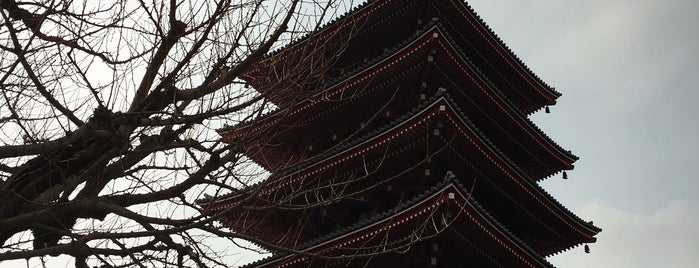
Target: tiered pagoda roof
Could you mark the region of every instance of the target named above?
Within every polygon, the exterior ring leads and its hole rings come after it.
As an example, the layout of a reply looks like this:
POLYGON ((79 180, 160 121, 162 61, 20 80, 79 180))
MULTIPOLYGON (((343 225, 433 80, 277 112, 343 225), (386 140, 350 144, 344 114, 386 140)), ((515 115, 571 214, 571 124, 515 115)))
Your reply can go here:
MULTIPOLYGON (((256 65, 242 77, 255 88, 265 93, 272 102, 282 107, 292 105, 297 101, 305 99, 310 91, 326 88, 328 81, 380 54, 395 44, 400 43, 422 26, 433 21, 440 21, 454 37, 455 44, 491 78, 499 90, 512 100, 516 107, 527 115, 545 106, 555 104, 555 99, 561 95, 544 82, 525 65, 479 17, 469 5, 462 0, 431 1, 427 0, 369 0, 315 32, 272 53, 267 60, 256 65), (318 57, 329 56, 333 61, 328 63, 332 72, 318 72, 316 79, 305 78, 302 83, 295 81, 295 85, 278 85, 278 81, 282 81, 299 67, 305 69, 311 65, 298 63, 317 63, 318 57)), ((301 75, 313 73, 311 69, 301 75)))
MULTIPOLYGON (((315 152, 306 152, 308 144, 297 144, 293 146, 279 142, 295 135, 307 137, 319 133, 316 128, 309 127, 309 121, 335 122, 322 127, 329 128, 345 123, 340 119, 348 112, 343 108, 351 105, 360 106, 365 114, 355 114, 356 120, 366 121, 377 112, 371 108, 382 108, 382 103, 390 101, 400 90, 403 95, 415 94, 414 102, 402 100, 397 105, 407 106, 419 104, 419 96, 421 87, 435 89, 440 86, 458 89, 455 95, 469 115, 492 140, 536 179, 540 180, 562 169, 572 169, 572 163, 578 158, 554 142, 512 105, 508 98, 500 93, 475 65, 451 42, 438 23, 427 26, 402 43, 374 59, 359 66, 353 71, 330 81, 328 87, 291 107, 280 109, 245 126, 224 130, 224 141, 246 140, 248 155, 271 172, 292 164, 315 152), (279 144, 278 148, 268 144, 279 144)), ((313 137, 320 140, 325 137, 313 137)))
POLYGON ((466 263, 488 267, 550 267, 543 258, 581 244, 594 242, 600 229, 576 216, 538 185, 539 181, 559 172, 572 169, 577 157, 554 142, 528 119, 527 115, 547 105, 553 105, 560 94, 541 81, 513 54, 464 2, 457 0, 378 0, 367 2, 320 30, 272 54, 246 72, 243 79, 280 108, 253 121, 222 129, 223 141, 238 145, 248 157, 273 174, 264 182, 246 187, 235 193, 201 201, 202 209, 208 213, 226 213, 221 220, 238 233, 255 237, 264 244, 273 245, 273 257, 252 265, 256 267, 357 266, 405 266, 466 263), (410 258, 398 257, 402 253, 409 253, 410 258))
POLYGON ((244 268, 261 267, 302 267, 327 265, 334 266, 365 267, 368 263, 372 266, 390 265, 387 267, 413 267, 418 265, 437 264, 447 259, 452 263, 467 263, 479 267, 487 266, 510 267, 554 267, 536 252, 499 222, 484 209, 453 174, 449 171, 442 181, 410 200, 400 203, 395 207, 349 226, 338 230, 299 246, 296 250, 307 254, 278 254, 244 266, 244 268), (371 245, 382 246, 382 239, 393 241, 391 253, 376 255, 374 251, 382 251, 365 247, 371 245), (416 242, 416 232, 422 236, 427 233, 430 237, 417 246, 406 246, 416 242), (314 259, 314 255, 326 256, 326 259, 314 259), (364 256, 359 258, 345 258, 341 256, 364 256), (427 253, 421 251, 424 246, 428 247, 427 253))
MULTIPOLYGON (((528 224, 519 224, 518 231, 524 235, 538 233, 539 241, 532 241, 543 255, 548 255, 581 243, 595 241, 594 236, 600 229, 579 218, 560 204, 495 146, 488 139, 465 115, 444 89, 408 113, 356 139, 341 145, 296 165, 273 174, 271 178, 263 184, 264 190, 254 191, 267 193, 271 196, 289 196, 292 191, 285 188, 298 188, 300 184, 321 188, 325 179, 332 173, 332 182, 336 184, 345 182, 354 184, 357 192, 380 184, 391 185, 407 179, 399 178, 404 171, 419 165, 425 166, 425 154, 429 154, 432 162, 442 163, 440 167, 432 163, 432 170, 451 169, 476 177, 463 183, 479 183, 476 195, 484 195, 483 200, 492 200, 489 204, 498 204, 498 209, 492 212, 506 222, 515 224, 525 218, 529 218, 528 224), (426 138, 437 122, 441 122, 439 140, 426 138), (366 168, 373 169, 373 176, 355 176, 366 168), (424 150, 432 142, 432 152, 424 150), (384 159, 392 159, 389 163, 384 159)), ((219 202, 209 208, 215 210, 235 205, 247 196, 219 197, 219 202)), ((244 214, 248 222, 254 217, 244 214)))

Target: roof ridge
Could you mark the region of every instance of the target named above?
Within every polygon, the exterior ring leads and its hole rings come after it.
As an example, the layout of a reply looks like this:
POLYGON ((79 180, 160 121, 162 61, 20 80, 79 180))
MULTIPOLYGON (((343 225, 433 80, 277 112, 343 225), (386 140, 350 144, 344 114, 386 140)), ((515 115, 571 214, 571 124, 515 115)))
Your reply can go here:
POLYGON ((261 116, 257 117, 255 120, 244 122, 242 126, 240 124, 233 126, 225 126, 217 131, 220 133, 230 130, 237 127, 244 127, 256 121, 263 120, 274 115, 285 111, 299 104, 309 100, 313 97, 315 97, 322 93, 352 77, 366 70, 372 66, 382 61, 390 58, 390 56, 404 49, 406 45, 416 41, 416 39, 425 34, 436 25, 436 22, 432 21, 427 24, 413 33, 410 37, 396 45, 388 49, 381 54, 355 67, 349 71, 337 77, 324 82, 313 89, 311 95, 307 98, 295 104, 283 107, 280 107, 261 116))
POLYGON ((461 2, 467 9, 479 22, 488 33, 495 38, 498 44, 521 66, 538 82, 548 90, 550 90, 555 95, 560 97, 562 94, 549 85, 528 67, 519 57, 500 37, 481 17, 467 2, 466 0, 462 0, 458 2, 461 2))
MULTIPOLYGON (((295 250, 300 251, 306 250, 341 237, 350 233, 380 222, 387 219, 391 216, 408 208, 418 204, 423 201, 430 198, 452 186, 464 197, 466 203, 470 204, 473 208, 498 230, 515 243, 519 247, 546 267, 555 267, 542 256, 535 252, 533 249, 501 223, 482 206, 476 200, 463 185, 452 171, 447 171, 443 179, 437 182, 427 190, 381 213, 378 213, 366 219, 358 221, 351 225, 332 231, 327 234, 295 247, 295 250)), ((295 254, 289 253, 279 253, 240 267, 245 268, 252 267, 273 261, 293 256, 295 254)))
POLYGON ((498 97, 502 99, 507 106, 519 117, 532 127, 536 133, 540 135, 557 150, 574 160, 580 159, 569 151, 571 150, 566 150, 552 139, 545 133, 532 121, 528 117, 525 113, 524 113, 501 91, 489 77, 485 75, 481 69, 466 55, 446 29, 438 22, 438 27, 447 39, 449 44, 454 48, 457 53, 471 69, 475 72, 478 77, 487 84, 498 97))
MULTIPOLYGON (((476 136, 481 140, 501 159, 529 184, 562 211, 580 224, 592 230, 599 232, 601 229, 585 221, 567 208, 551 195, 504 153, 465 115, 458 105, 448 93, 445 88, 439 88, 435 94, 421 104, 399 117, 386 124, 371 131, 357 138, 342 144, 315 156, 307 160, 274 173, 270 177, 263 181, 251 185, 245 188, 253 187, 257 187, 263 183, 280 180, 298 172, 305 170, 309 167, 329 159, 338 154, 350 150, 354 147, 382 134, 387 130, 391 129, 403 123, 408 119, 419 114, 423 110, 437 102, 440 99, 445 99, 452 109, 457 115, 476 136)), ((238 195, 236 192, 218 197, 221 201, 238 195)))
POLYGON ((552 201, 555 205, 563 210, 567 214, 572 217, 584 226, 598 232, 602 230, 601 229, 585 221, 567 208, 545 190, 533 179, 513 161, 508 157, 481 132, 463 113, 452 98, 445 92, 445 98, 450 104, 454 106, 453 109, 476 134, 480 138, 500 157, 521 176, 548 199, 552 201))
MULTIPOLYGON (((562 153, 575 161, 580 159, 570 151, 563 148, 544 132, 519 109, 482 71, 463 51, 458 45, 443 25, 437 20, 431 20, 420 29, 414 32, 409 38, 387 50, 383 53, 357 66, 350 71, 342 75, 327 81, 314 89, 312 95, 301 102, 304 102, 336 86, 346 80, 370 68, 374 65, 388 59, 393 55, 405 49, 407 45, 417 41, 421 37, 430 31, 435 28, 443 34, 449 44, 453 47, 457 54, 461 57, 468 67, 472 69, 480 79, 490 87, 497 97, 498 97, 520 118, 556 150, 562 153)), ((288 110, 294 106, 288 106, 283 108, 279 108, 255 119, 235 126, 226 126, 218 131, 222 133, 237 127, 243 128, 251 125, 255 122, 269 118, 288 110)))
MULTIPOLYGON (((410 111, 386 124, 371 131, 361 136, 342 144, 295 165, 285 168, 270 175, 266 180, 255 183, 248 186, 245 188, 256 187, 265 182, 275 181, 284 178, 289 175, 303 170, 308 167, 330 158, 335 155, 351 148, 366 141, 379 134, 402 123, 405 120, 416 115, 425 108, 431 105, 440 97, 447 92, 444 91, 438 91, 437 93, 429 98, 419 105, 415 107, 410 111)), ((221 201, 238 195, 238 193, 234 192, 217 197, 221 201)))
MULTIPOLYGON (((550 90, 555 96, 561 96, 562 94, 549 85, 528 67, 519 57, 485 21, 481 17, 465 0, 461 0, 460 3, 477 19, 479 23, 496 41, 518 64, 524 68, 527 73, 531 75, 534 79, 548 90, 550 90)), ((330 27, 350 16, 356 14, 361 10, 370 6, 379 1, 373 0, 368 0, 363 3, 353 8, 347 12, 327 22, 313 31, 302 37, 298 38, 283 46, 274 50, 273 52, 267 53, 265 57, 271 57, 279 54, 286 49, 297 45, 304 42, 313 36, 324 31, 330 27)))

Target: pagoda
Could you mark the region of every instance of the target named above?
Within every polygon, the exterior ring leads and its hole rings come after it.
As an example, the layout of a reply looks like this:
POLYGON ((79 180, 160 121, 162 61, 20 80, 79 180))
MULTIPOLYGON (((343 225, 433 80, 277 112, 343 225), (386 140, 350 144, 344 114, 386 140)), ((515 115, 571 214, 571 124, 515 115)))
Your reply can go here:
POLYGON ((305 37, 273 53, 249 69, 242 78, 278 108, 254 120, 220 130, 224 142, 230 143, 271 174, 265 181, 229 194, 200 200, 203 212, 224 214, 220 221, 241 236, 253 237, 273 255, 245 267, 381 267, 461 267, 465 264, 477 267, 552 267, 544 258, 580 245, 594 242, 601 229, 573 214, 538 185, 540 181, 570 169, 578 158, 555 143, 529 120, 529 115, 555 104, 560 94, 542 81, 520 61, 463 0, 376 0, 367 2, 305 37))

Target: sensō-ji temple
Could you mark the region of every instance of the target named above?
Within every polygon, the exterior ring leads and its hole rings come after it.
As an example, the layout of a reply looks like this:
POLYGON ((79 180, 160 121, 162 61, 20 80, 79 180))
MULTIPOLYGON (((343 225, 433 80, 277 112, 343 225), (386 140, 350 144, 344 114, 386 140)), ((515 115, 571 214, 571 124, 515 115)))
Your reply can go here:
POLYGON ((221 222, 235 232, 258 240, 273 255, 243 267, 553 267, 545 258, 578 246, 594 242, 601 229, 575 215, 539 186, 540 181, 572 169, 577 157, 557 144, 531 122, 527 116, 555 104, 560 94, 535 75, 462 0, 376 0, 366 2, 303 38, 295 41, 252 66, 242 78, 278 108, 254 120, 220 130, 224 142, 236 144, 244 155, 272 174, 266 180, 233 193, 200 201, 203 210, 209 213, 227 211, 221 222))

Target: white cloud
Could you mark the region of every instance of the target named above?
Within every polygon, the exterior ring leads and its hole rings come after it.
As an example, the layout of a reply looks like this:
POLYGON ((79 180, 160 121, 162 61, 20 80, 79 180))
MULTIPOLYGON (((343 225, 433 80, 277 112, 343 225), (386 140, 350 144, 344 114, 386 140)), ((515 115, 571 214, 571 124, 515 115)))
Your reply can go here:
POLYGON ((577 248, 550 258, 551 263, 559 267, 575 268, 580 267, 613 267, 617 268, 662 267, 684 268, 695 267, 699 265, 699 214, 699 208, 691 205, 686 200, 675 200, 655 212, 646 214, 626 212, 613 207, 592 201, 576 211, 586 219, 595 219, 595 225, 600 226, 603 230, 598 237, 598 242, 591 244, 591 254, 585 254, 582 248, 577 248))

